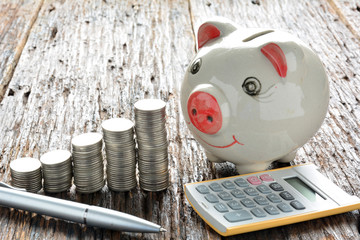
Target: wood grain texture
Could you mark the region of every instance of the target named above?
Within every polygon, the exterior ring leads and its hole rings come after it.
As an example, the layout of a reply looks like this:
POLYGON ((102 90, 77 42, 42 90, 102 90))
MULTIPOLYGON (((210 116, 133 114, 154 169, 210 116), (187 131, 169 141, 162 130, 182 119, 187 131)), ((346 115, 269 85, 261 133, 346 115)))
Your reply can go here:
POLYGON ((31 30, 32 26, 36 19, 39 11, 42 5, 42 0, 25 0, 21 1, 2 1, 0 4, 0 103, 3 98, 16 66, 31 30))
MULTIPOLYGON (((342 21, 338 21, 339 18, 331 5, 324 1, 315 2, 295 1, 270 2, 266 1, 244 1, 234 2, 228 1, 221 3, 213 1, 202 3, 191 1, 191 8, 195 28, 207 18, 218 15, 230 18, 244 27, 267 27, 281 29, 293 33, 309 45, 320 57, 326 69, 330 83, 330 101, 329 112, 321 129, 304 147, 300 149, 294 162, 295 164, 311 162, 320 167, 321 171, 334 182, 350 194, 359 194, 360 190, 359 179, 359 145, 360 141, 359 126, 359 87, 360 73, 358 67, 360 63, 359 41, 342 21)), ((358 239, 359 235, 358 228, 358 210, 354 212, 324 219, 315 220, 303 223, 283 227, 284 235, 278 234, 279 229, 265 230, 267 235, 271 234, 271 239, 287 239, 296 239, 300 237, 306 239, 358 239)), ((252 233, 234 237, 232 239, 244 239, 253 237, 252 233)))
POLYGON ((354 37, 360 40, 360 5, 359 1, 353 0, 328 0, 328 2, 335 12, 335 14, 338 16, 338 20, 342 21, 345 26, 350 30, 354 37))
MULTIPOLYGON (((329 77, 331 94, 329 112, 321 129, 305 146, 300 149, 293 164, 313 162, 323 173, 348 193, 359 195, 360 143, 359 121, 360 117, 360 40, 345 21, 339 21, 339 12, 334 7, 345 3, 334 1, 230 1, 209 0, 203 1, 92 1, 50 0, 29 5, 41 11, 24 11, 16 14, 0 9, 0 20, 13 16, 8 22, 24 22, 16 27, 0 23, 0 33, 6 32, 5 28, 20 32, 28 31, 26 39, 14 41, 7 32, 1 44, 7 43, 12 52, 22 45, 18 60, 10 60, 14 70, 5 81, 4 73, 0 78, 1 82, 8 81, 0 106, 0 180, 10 182, 10 161, 23 156, 39 157, 47 151, 55 149, 70 149, 71 137, 84 132, 101 131, 101 121, 113 117, 134 118, 133 106, 137 100, 145 98, 161 98, 167 102, 167 125, 169 144, 171 186, 167 190, 159 193, 144 192, 138 188, 126 193, 111 192, 106 188, 94 194, 77 194, 73 187, 70 192, 50 195, 62 198, 114 209, 132 214, 160 224, 168 230, 165 234, 124 233, 88 227, 26 212, 0 207, 0 239, 222 239, 194 211, 185 198, 183 188, 185 183, 235 175, 235 167, 232 163, 211 164, 207 161, 203 149, 195 140, 187 128, 181 113, 179 99, 180 86, 185 70, 195 53, 195 33, 198 27, 206 18, 216 15, 227 17, 245 27, 270 27, 283 29, 296 35, 313 48, 323 62, 329 77)), ((358 210, 353 212, 297 224, 229 237, 228 239, 358 239, 358 210)), ((26 1, 16 4, 9 0, 1 6, 30 7, 26 1)), ((349 24, 359 18, 343 11, 344 18, 349 24)), ((0 60, 5 59, 6 50, 0 45, 0 60)))

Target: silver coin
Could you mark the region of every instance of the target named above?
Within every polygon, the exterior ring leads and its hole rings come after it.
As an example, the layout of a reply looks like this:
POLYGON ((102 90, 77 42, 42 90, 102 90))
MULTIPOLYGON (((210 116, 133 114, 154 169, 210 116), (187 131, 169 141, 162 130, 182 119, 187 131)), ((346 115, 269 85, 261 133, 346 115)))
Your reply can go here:
POLYGON ((102 135, 98 133, 91 132, 89 133, 85 133, 77 136, 72 139, 72 143, 73 147, 80 148, 98 144, 98 143, 102 141, 102 135))
POLYGON ((44 190, 47 192, 53 192, 51 193, 66 191, 71 187, 72 183, 72 175, 71 154, 68 150, 55 150, 46 153, 42 155, 40 159, 42 166, 44 182, 44 190))
POLYGON ((12 161, 10 164, 10 168, 14 171, 18 173, 26 173, 36 171, 41 168, 41 163, 38 159, 27 157, 23 157, 25 158, 20 158, 12 161))
POLYGON ((137 101, 134 105, 135 109, 135 111, 139 111, 152 112, 161 110, 165 108, 166 104, 165 102, 159 99, 143 99, 145 100, 141 100, 137 101))
POLYGON ((134 124, 131 120, 123 118, 112 118, 114 119, 109 119, 103 122, 102 125, 103 130, 107 132, 125 132, 133 129, 134 125, 134 124))
POLYGON ((11 182, 14 187, 23 188, 30 192, 38 192, 42 187, 42 182, 41 163, 38 159, 26 157, 13 160, 10 164, 10 169, 12 180, 11 182))
POLYGON ((101 134, 97 133, 86 133, 77 136, 73 138, 72 143, 72 147, 74 182, 77 191, 81 193, 92 193, 97 191, 101 189, 104 185, 104 167, 102 151, 102 142, 103 138, 101 134))

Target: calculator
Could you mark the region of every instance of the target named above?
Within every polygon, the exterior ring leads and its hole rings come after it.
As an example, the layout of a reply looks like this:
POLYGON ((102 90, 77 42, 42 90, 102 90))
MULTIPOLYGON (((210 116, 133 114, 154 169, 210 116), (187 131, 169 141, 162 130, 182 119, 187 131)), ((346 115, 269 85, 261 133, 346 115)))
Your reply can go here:
POLYGON ((327 216, 360 209, 360 200, 358 197, 349 195, 320 173, 315 165, 311 164, 307 164, 254 173, 219 179, 186 184, 185 191, 186 197, 193 208, 200 216, 203 220, 222 236, 227 236, 285 225, 327 216))

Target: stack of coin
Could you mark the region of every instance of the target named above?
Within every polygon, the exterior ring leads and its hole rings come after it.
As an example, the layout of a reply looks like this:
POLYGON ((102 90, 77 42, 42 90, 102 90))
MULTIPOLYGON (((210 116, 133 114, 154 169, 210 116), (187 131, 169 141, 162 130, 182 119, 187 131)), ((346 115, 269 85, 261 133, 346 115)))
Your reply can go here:
POLYGON ((166 103, 158 99, 144 99, 146 100, 141 100, 135 103, 135 127, 138 146, 139 160, 138 167, 139 165, 139 176, 141 188, 148 191, 160 191, 166 189, 169 184, 168 157, 168 145, 165 124, 165 111, 166 103))
POLYGON ((102 124, 105 145, 107 164, 107 179, 109 188, 114 191, 128 191, 137 186, 136 175, 136 153, 134 135, 134 123, 130 120, 122 118, 114 118, 104 121, 102 124))
POLYGON ((40 160, 42 165, 42 171, 44 179, 44 190, 47 192, 51 192, 53 193, 66 191, 71 187, 72 183, 72 174, 71 153, 66 150, 53 150, 55 151, 48 152, 41 156, 40 160))
POLYGON ((23 157, 25 158, 20 158, 15 160, 10 163, 10 168, 12 180, 12 185, 15 187, 25 189, 29 192, 37 193, 42 187, 41 162, 37 159, 28 157, 23 157))
POLYGON ((74 183, 76 187, 76 191, 82 193, 91 193, 99 191, 103 187, 105 183, 104 176, 104 169, 102 151, 102 135, 98 133, 86 133, 77 136, 72 139, 72 149, 74 173, 74 183))

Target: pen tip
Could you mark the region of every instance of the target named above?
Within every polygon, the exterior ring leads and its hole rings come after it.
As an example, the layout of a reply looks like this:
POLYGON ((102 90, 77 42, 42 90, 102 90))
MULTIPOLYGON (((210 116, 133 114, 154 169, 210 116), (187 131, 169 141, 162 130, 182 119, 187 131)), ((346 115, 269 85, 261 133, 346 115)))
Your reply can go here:
POLYGON ((167 230, 161 227, 159 231, 162 232, 167 232, 167 230))

